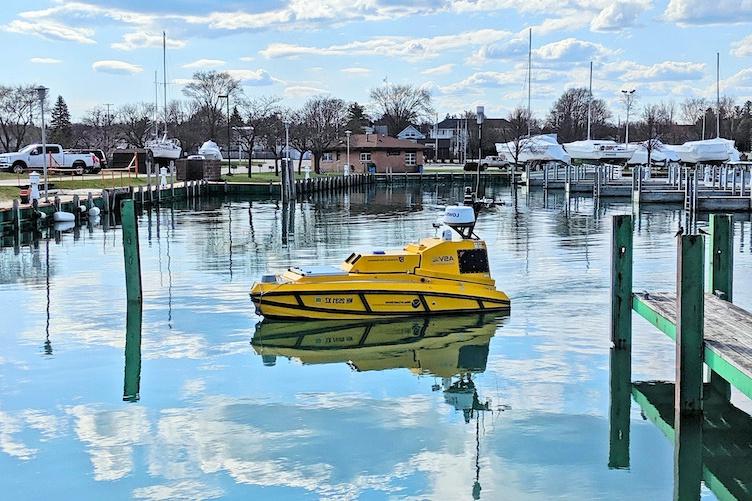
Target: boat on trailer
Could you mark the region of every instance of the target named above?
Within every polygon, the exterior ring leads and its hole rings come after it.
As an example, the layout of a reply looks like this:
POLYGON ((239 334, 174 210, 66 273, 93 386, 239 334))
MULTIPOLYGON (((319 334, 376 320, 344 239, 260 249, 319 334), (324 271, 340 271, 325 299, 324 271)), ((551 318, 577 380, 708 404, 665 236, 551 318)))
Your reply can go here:
POLYGON ((291 320, 298 319, 351 319, 400 317, 409 316, 510 310, 510 298, 496 288, 490 273, 486 243, 474 234, 475 212, 473 206, 451 206, 446 208, 443 221, 445 227, 439 237, 426 238, 417 243, 407 244, 403 249, 352 254, 338 266, 293 266, 283 273, 265 275, 251 287, 251 297, 257 312, 265 317, 291 320))

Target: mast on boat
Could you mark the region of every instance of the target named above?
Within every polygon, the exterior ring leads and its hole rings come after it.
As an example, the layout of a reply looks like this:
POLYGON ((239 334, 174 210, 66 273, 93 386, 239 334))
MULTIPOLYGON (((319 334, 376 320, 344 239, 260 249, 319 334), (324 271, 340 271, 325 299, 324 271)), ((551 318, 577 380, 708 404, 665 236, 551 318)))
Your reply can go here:
POLYGON ((527 131, 528 139, 531 135, 531 121, 532 117, 531 112, 531 68, 532 46, 532 28, 529 28, 529 42, 528 65, 528 100, 527 115, 528 113, 527 122, 527 131))
POLYGON ((717 104, 716 102, 717 107, 716 111, 717 133, 717 138, 720 138, 720 110, 721 112, 720 105, 720 54, 721 53, 717 52, 717 104))
POLYGON ((155 139, 158 138, 158 132, 159 134, 158 125, 158 73, 156 69, 154 72, 155 98, 155 104, 153 116, 155 129, 154 134, 155 139))
POLYGON ((164 110, 164 126, 165 138, 167 134, 167 87, 166 64, 166 33, 167 32, 163 31, 163 88, 164 110))
POLYGON ((591 60, 590 65, 589 88, 588 100, 587 123, 587 140, 589 141, 591 138, 591 116, 592 94, 592 76, 593 64, 591 60))

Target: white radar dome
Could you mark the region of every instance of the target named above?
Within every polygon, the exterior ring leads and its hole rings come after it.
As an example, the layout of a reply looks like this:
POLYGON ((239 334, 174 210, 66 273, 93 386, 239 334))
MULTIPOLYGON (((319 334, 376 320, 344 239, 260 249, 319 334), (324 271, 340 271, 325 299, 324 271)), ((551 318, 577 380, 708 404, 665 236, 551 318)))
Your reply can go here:
POLYGON ((472 225, 475 221, 475 216, 474 209, 469 206, 448 206, 445 211, 443 222, 448 225, 472 225))

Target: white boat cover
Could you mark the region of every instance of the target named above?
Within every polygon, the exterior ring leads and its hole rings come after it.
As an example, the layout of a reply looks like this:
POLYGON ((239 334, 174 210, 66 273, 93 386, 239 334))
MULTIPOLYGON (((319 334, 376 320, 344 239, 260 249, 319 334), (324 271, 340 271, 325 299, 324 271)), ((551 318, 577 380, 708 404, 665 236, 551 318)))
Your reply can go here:
POLYGON ((679 155, 681 162, 690 164, 703 163, 715 163, 729 161, 738 161, 740 156, 739 151, 735 148, 733 140, 718 138, 704 140, 687 142, 681 145, 667 146, 675 151, 679 155))
MULTIPOLYGON (((654 141, 653 148, 651 155, 651 163, 679 162, 681 160, 679 154, 675 151, 673 146, 663 144, 659 141, 654 141)), ((646 143, 629 144, 629 149, 633 152, 631 157, 627 162, 631 165, 646 165, 648 155, 646 143)))
POLYGON ((572 159, 583 160, 608 161, 614 161, 627 160, 632 156, 632 151, 625 147, 624 144, 618 143, 612 140, 584 140, 563 144, 564 147, 572 159))
POLYGON ((204 142, 198 150, 198 154, 203 156, 205 159, 218 160, 223 160, 223 157, 221 153, 220 149, 217 144, 211 140, 207 140, 209 141, 204 142))
MULTIPOLYGON (((520 145, 520 152, 517 160, 521 163, 537 161, 545 162, 549 161, 554 162, 561 162, 569 164, 571 160, 570 156, 558 142, 556 134, 544 134, 521 139, 519 143, 520 145)), ((496 147, 497 153, 510 163, 514 162, 515 142, 508 142, 506 143, 496 143, 496 147)))

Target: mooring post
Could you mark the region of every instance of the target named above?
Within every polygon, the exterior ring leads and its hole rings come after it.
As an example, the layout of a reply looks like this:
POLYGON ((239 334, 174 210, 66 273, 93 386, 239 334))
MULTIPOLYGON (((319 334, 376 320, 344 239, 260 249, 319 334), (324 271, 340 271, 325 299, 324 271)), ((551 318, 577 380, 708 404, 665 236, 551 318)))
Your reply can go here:
POLYGON ((73 197, 73 211, 76 225, 80 224, 80 220, 81 214, 79 197, 76 193, 73 197))
POLYGON ((105 214, 110 212, 109 201, 109 197, 107 191, 108 190, 102 190, 101 196, 103 200, 104 206, 104 210, 105 214))
MULTIPOLYGON (((708 252, 706 261, 708 270, 706 288, 707 292, 714 294, 727 301, 732 301, 733 289, 733 223, 731 215, 710 214, 709 229, 710 251, 708 252)), ((711 387, 725 398, 729 399, 731 394, 730 383, 711 370, 710 377, 711 387)))
POLYGON ((674 425, 674 494, 673 499, 677 501, 700 499, 701 487, 703 472, 703 452, 702 433, 703 417, 699 415, 683 415, 678 410, 675 414, 674 425))
POLYGON ((135 401, 139 400, 140 384, 141 356, 141 333, 142 289, 138 230, 133 200, 125 199, 120 204, 123 244, 127 305, 125 359, 125 368, 123 400, 128 401, 135 401))
POLYGON ((618 349, 631 350, 632 317, 632 296, 633 244, 633 220, 631 215, 618 215, 613 217, 612 236, 611 279, 611 339, 613 347, 618 349))
POLYGON ((677 414, 702 414, 704 317, 704 290, 703 286, 704 270, 704 240, 702 235, 683 235, 678 237, 676 296, 677 321, 676 326, 676 386, 675 403, 677 414))
POLYGON ((14 230, 18 233, 20 229, 21 224, 20 219, 20 205, 18 199, 14 199, 13 202, 12 214, 13 220, 13 224, 14 230))
POLYGON ((608 467, 616 469, 628 469, 630 465, 630 456, 629 452, 630 440, 630 419, 631 397, 631 351, 611 348, 610 353, 610 379, 609 438, 609 452, 608 467))

